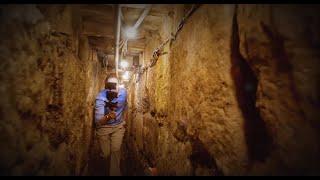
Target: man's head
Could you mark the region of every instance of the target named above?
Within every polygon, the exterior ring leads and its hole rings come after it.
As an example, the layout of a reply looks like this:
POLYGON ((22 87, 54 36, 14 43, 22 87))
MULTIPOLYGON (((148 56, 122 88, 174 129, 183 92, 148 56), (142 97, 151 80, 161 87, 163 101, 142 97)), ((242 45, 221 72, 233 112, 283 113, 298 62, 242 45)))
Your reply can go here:
POLYGON ((112 76, 108 77, 105 79, 105 88, 112 91, 118 91, 118 84, 119 86, 118 79, 116 77, 112 76))
POLYGON ((118 79, 116 77, 112 76, 108 77, 107 76, 105 84, 105 88, 109 91, 107 99, 108 98, 110 100, 111 100, 117 97, 118 93, 118 79))

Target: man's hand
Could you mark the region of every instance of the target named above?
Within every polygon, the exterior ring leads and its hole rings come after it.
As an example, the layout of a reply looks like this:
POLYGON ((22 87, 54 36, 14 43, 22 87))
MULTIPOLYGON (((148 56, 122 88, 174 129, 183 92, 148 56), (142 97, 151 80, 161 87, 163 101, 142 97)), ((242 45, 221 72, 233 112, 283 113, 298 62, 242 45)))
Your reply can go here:
POLYGON ((111 119, 115 119, 116 117, 116 113, 113 111, 112 111, 108 114, 110 118, 111 119))
POLYGON ((116 118, 116 113, 113 111, 111 111, 111 112, 104 116, 101 120, 97 122, 97 125, 101 126, 99 125, 105 125, 108 121, 116 118))

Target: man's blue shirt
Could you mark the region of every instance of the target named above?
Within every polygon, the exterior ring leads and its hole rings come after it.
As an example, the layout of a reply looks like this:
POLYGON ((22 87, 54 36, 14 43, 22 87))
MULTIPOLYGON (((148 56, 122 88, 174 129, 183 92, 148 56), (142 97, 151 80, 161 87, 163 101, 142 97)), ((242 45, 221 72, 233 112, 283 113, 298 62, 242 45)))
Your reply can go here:
MULTIPOLYGON (((125 109, 126 109, 127 103, 127 92, 125 88, 120 88, 119 90, 118 97, 112 100, 111 102, 116 103, 117 101, 116 115, 116 119, 115 119, 108 121, 106 125, 113 126, 121 123, 123 120, 122 116, 125 109)), ((107 98, 107 94, 109 90, 103 89, 105 90, 100 91, 96 98, 95 109, 95 122, 98 122, 102 117, 110 112, 110 109, 106 107, 106 102, 110 102, 109 101, 107 98)))

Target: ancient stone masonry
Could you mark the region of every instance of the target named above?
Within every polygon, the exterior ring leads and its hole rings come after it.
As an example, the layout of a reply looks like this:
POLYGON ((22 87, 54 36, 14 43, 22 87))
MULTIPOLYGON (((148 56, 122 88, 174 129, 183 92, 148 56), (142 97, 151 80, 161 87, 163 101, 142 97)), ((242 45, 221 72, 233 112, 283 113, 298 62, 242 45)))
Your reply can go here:
MULTIPOLYGON (((319 14, 316 7, 307 6, 247 5, 202 5, 185 24, 175 42, 165 48, 167 54, 160 57, 156 66, 147 71, 138 82, 132 81, 129 90, 129 118, 125 152, 136 152, 135 158, 141 161, 136 166, 143 166, 143 163, 156 167, 160 175, 251 175, 264 174, 268 175, 309 174, 319 174, 319 121, 318 105, 319 100, 318 35, 319 14), (148 109, 141 105, 148 101, 148 109), (137 152, 144 152, 143 156, 137 152)), ((175 8, 172 16, 165 17, 159 37, 155 34, 148 38, 144 54, 143 64, 147 64, 152 55, 153 50, 172 33, 183 15, 191 7, 180 5, 175 8)))
POLYGON ((318 106, 312 102, 319 102, 319 94, 315 93, 319 87, 316 82, 319 82, 318 53, 319 36, 312 32, 319 30, 319 15, 317 6, 290 6, 254 5, 250 6, 240 5, 238 9, 237 21, 239 27, 240 49, 241 54, 249 65, 257 78, 256 106, 273 141, 271 151, 267 158, 265 163, 253 167, 255 173, 278 174, 318 174, 319 170, 319 125, 316 119, 319 119, 318 106))
MULTIPOLYGON (((103 85, 101 77, 102 70, 95 54, 88 45, 81 50, 89 53, 79 55, 75 53, 76 45, 73 39, 73 29, 64 29, 71 26, 72 22, 71 16, 72 12, 69 6, 56 6, 39 7, 32 5, 19 6, 10 5, 1 8, 1 19, 3 24, 1 28, 1 123, 1 162, 0 169, 2 175, 70 175, 81 174, 85 169, 91 137, 92 127, 92 113, 94 97, 97 92, 103 85), (53 14, 43 14, 42 12, 50 12, 53 14)), ((83 41, 81 46, 89 42, 83 41)))

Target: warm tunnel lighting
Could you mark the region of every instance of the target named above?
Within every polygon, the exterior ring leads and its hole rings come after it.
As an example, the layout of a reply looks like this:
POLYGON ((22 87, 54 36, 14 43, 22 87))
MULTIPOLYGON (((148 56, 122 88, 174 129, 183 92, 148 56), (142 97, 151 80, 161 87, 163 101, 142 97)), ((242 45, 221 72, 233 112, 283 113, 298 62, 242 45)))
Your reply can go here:
POLYGON ((129 66, 128 62, 125 60, 121 60, 120 64, 121 68, 125 69, 126 68, 129 66))
POLYGON ((127 39, 134 39, 135 38, 137 33, 136 28, 132 27, 130 27, 125 30, 125 35, 127 39))
POLYGON ((122 77, 124 81, 128 81, 130 77, 129 72, 127 70, 122 76, 122 77))

